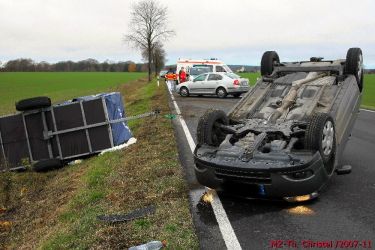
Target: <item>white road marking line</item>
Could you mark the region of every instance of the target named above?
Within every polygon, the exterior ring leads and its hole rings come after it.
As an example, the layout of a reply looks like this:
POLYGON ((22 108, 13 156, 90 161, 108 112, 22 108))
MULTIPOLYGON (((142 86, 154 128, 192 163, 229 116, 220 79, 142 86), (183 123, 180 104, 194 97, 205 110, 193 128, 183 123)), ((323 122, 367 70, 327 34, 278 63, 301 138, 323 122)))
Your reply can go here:
POLYGON ((373 110, 365 109, 361 109, 359 110, 370 112, 375 113, 375 111, 373 110))
MULTIPOLYGON (((242 249, 229 220, 226 213, 225 209, 224 209, 220 199, 215 190, 210 190, 213 195, 213 201, 211 204, 223 238, 227 248, 231 250, 238 250, 242 249)), ((181 114, 181 112, 171 90, 171 86, 168 82, 168 89, 173 103, 179 119, 187 140, 192 153, 193 153, 196 145, 186 124, 186 123, 181 114)))

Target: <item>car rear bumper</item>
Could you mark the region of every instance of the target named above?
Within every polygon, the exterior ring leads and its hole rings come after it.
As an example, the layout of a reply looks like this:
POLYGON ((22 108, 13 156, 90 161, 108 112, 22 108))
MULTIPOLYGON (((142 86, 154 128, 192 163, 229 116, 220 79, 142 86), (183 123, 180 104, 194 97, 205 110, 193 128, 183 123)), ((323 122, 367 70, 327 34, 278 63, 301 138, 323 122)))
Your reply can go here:
POLYGON ((242 169, 240 170, 235 166, 219 165, 204 161, 195 156, 195 172, 198 182, 203 185, 218 190, 227 191, 240 195, 256 197, 289 197, 310 194, 319 190, 329 178, 323 166, 323 163, 319 153, 315 153, 310 162, 305 163, 299 170, 287 171, 289 170, 278 171, 263 169, 263 170, 251 168, 251 166, 246 171, 242 169), (304 171, 311 171, 312 175, 304 179, 296 179, 292 177, 292 173, 299 173, 304 171))
POLYGON ((228 88, 227 90, 228 94, 239 93, 245 93, 249 91, 250 89, 250 87, 241 86, 236 88, 232 87, 228 88))

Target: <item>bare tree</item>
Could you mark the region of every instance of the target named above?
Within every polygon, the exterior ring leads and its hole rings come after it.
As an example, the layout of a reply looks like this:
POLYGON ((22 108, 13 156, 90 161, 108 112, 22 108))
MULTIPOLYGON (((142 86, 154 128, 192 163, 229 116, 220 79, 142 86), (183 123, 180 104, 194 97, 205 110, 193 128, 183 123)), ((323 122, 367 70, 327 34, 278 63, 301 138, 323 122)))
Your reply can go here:
POLYGON ((129 25, 130 30, 129 34, 125 34, 125 41, 131 44, 137 48, 142 51, 140 52, 147 51, 148 70, 148 80, 151 81, 152 63, 152 53, 154 48, 157 43, 163 41, 167 40, 170 36, 174 35, 174 31, 167 28, 168 20, 167 7, 162 5, 154 0, 141 0, 132 7, 131 15, 131 19, 129 25))
MULTIPOLYGON (((151 62, 150 62, 152 66, 150 67, 154 69, 155 76, 157 76, 158 72, 164 67, 166 59, 166 53, 164 49, 162 44, 160 42, 156 42, 153 46, 151 57, 151 62)), ((148 62, 148 50, 146 49, 142 49, 141 53, 142 57, 142 59, 144 62, 148 62)))
POLYGON ((158 43, 156 43, 152 52, 152 59, 154 67, 155 72, 155 76, 157 75, 160 70, 164 67, 166 59, 166 53, 164 49, 162 44, 158 43))

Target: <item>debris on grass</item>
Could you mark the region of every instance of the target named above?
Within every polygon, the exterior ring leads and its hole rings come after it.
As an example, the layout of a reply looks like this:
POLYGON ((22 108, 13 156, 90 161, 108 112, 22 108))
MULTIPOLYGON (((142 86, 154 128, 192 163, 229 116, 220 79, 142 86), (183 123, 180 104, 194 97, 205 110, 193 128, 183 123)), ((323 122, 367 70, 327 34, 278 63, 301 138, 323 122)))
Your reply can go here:
POLYGON ((144 217, 155 213, 155 206, 151 205, 152 206, 147 206, 147 207, 135 210, 127 214, 123 215, 101 215, 96 218, 100 221, 111 223, 125 222, 136 219, 144 217))
POLYGON ((144 244, 137 246, 130 247, 129 250, 158 250, 162 248, 166 247, 166 243, 168 243, 164 240, 162 241, 151 241, 145 244, 144 244))
POLYGON ((0 232, 5 231, 10 231, 12 226, 12 222, 8 221, 0 221, 0 232))
POLYGON ((176 118, 176 115, 174 114, 167 114, 163 116, 168 119, 172 119, 171 120, 176 118))
POLYGON ((20 191, 20 196, 22 197, 26 194, 27 194, 28 189, 26 187, 22 187, 20 191))
POLYGON ((67 164, 69 165, 74 165, 82 163, 84 161, 82 159, 79 159, 72 161, 67 164))
POLYGON ((136 143, 137 141, 137 139, 133 137, 131 138, 125 143, 108 149, 102 151, 99 155, 102 155, 106 153, 115 151, 120 150, 129 146, 136 143))

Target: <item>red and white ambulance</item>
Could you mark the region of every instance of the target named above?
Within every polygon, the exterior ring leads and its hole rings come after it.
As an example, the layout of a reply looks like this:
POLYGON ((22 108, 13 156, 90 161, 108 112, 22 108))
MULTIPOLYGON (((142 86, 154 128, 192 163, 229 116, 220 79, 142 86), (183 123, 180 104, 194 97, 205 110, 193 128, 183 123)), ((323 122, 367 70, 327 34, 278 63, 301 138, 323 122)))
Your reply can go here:
POLYGON ((188 80, 192 80, 198 75, 202 73, 215 72, 224 72, 233 73, 231 69, 224 63, 222 61, 215 59, 217 58, 207 59, 182 59, 180 58, 177 62, 177 67, 176 71, 177 75, 183 66, 188 76, 188 80))

